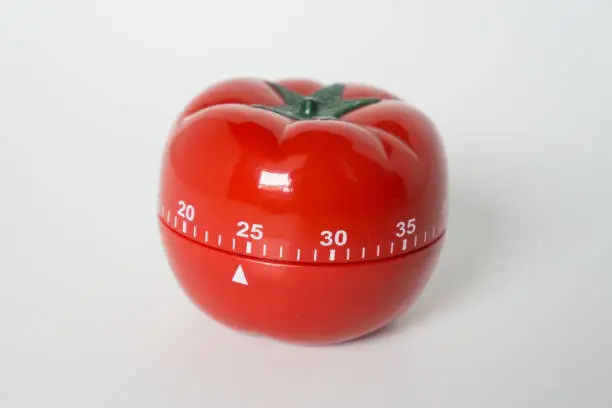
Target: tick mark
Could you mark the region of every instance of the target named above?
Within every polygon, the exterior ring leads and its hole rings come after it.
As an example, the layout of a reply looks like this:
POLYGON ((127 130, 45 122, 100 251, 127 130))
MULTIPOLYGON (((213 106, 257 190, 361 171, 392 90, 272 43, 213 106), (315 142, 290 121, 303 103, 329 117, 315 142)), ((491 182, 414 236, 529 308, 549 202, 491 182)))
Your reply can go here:
POLYGON ((177 216, 175 216, 174 219, 174 226, 176 229, 177 225, 177 216))
POLYGON ((170 211, 168 211, 167 214, 166 220, 169 225, 170 222, 170 211))
POLYGON ((252 245, 250 241, 247 241, 246 244, 246 253, 249 254, 250 254, 252 249, 252 245))
POLYGON ((377 247, 376 256, 379 257, 380 255, 380 245, 377 245, 377 247))
POLYGON ((390 253, 392 254, 394 250, 394 242, 391 242, 390 249, 390 253))
POLYGON ((350 248, 347 248, 346 253, 346 260, 349 260, 350 258, 350 248))
POLYGON ((408 241, 407 239, 403 239, 402 245, 402 249, 404 252, 407 248, 408 241))
POLYGON ((182 222, 182 227, 183 233, 186 233, 187 231, 187 222, 185 221, 182 222))
POLYGON ((205 230, 205 237, 204 235, 205 239, 206 244, 207 243, 209 239, 209 234, 207 230, 205 230))
POLYGON ((279 257, 282 258, 283 256, 283 246, 281 245, 279 249, 279 257))
POLYGON ((417 235, 415 235, 414 240, 414 244, 415 248, 417 245, 417 237, 418 239, 417 235))
POLYGON ((217 240, 218 246, 220 246, 222 241, 222 237, 221 234, 218 234, 218 238, 217 240))
POLYGON ((428 241, 427 240, 427 231, 425 231, 424 234, 424 242, 428 241))
POLYGON ((335 250, 333 249, 331 249, 329 255, 329 259, 330 261, 334 261, 335 259, 335 250))
POLYGON ((193 234, 194 238, 197 238, 197 226, 194 225, 193 230, 193 234))
POLYGON ((316 263, 317 259, 317 249, 314 249, 313 255, 313 259, 316 263))
POLYGON ((299 249, 297 249, 297 258, 298 262, 300 260, 301 250, 299 249))
POLYGON ((262 255, 265 257, 266 256, 267 248, 266 244, 263 244, 262 247, 262 255))
POLYGON ((364 247, 362 247, 361 258, 364 259, 366 254, 366 248, 364 247))
POLYGON ((232 240, 232 250, 235 250, 236 246, 236 240, 234 237, 232 240))

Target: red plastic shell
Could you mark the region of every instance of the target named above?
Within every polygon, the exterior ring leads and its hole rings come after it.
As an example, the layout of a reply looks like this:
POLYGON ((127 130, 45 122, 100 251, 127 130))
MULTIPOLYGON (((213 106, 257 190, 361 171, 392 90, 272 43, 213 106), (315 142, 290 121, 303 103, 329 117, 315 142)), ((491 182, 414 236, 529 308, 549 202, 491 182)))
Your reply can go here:
MULTIPOLYGON (((432 122, 424 114, 388 92, 364 85, 346 84, 344 99, 374 97, 384 100, 346 114, 339 120, 293 120, 250 104, 283 105, 283 99, 262 79, 234 79, 211 86, 188 104, 173 127, 164 152, 159 196, 160 226, 170 265, 183 288, 196 305, 215 319, 233 327, 291 341, 309 343, 332 343, 357 337, 381 327, 405 311, 422 290, 438 258, 446 225, 447 172, 443 144, 432 122)), ((323 86, 310 80, 286 80, 279 83, 306 96, 323 86)))

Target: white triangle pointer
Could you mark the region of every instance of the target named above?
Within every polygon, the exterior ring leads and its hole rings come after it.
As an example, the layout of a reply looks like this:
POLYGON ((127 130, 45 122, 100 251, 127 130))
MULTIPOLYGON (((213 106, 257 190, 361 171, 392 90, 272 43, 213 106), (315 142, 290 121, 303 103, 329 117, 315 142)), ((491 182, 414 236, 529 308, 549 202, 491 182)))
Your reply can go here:
POLYGON ((236 270, 233 276, 232 281, 243 285, 248 285, 248 282, 244 273, 243 269, 241 265, 239 265, 236 270))

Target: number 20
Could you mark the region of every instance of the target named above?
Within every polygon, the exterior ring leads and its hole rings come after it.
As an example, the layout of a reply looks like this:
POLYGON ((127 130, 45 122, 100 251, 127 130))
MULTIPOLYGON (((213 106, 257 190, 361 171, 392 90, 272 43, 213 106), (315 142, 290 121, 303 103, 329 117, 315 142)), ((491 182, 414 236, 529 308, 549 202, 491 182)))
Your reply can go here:
POLYGON ((182 200, 179 201, 179 206, 178 215, 190 221, 193 221, 195 216, 195 210, 193 206, 194 205, 187 204, 182 200))
POLYGON ((406 235, 412 235, 416 230, 416 220, 417 219, 413 218, 406 221, 408 222, 401 221, 397 223, 396 228, 399 230, 396 232, 396 236, 400 238, 405 236, 406 235))

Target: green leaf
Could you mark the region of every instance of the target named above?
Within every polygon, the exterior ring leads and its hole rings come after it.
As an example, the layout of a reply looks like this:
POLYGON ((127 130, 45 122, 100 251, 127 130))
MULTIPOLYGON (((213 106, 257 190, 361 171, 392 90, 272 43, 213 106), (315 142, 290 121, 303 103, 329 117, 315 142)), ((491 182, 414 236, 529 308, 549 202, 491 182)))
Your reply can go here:
POLYGON ((304 96, 272 82, 266 82, 285 101, 285 106, 267 106, 258 104, 252 106, 274 112, 294 120, 327 119, 339 119, 343 115, 359 108, 379 102, 380 99, 371 98, 344 100, 342 99, 345 89, 345 85, 341 83, 337 83, 321 89, 310 96, 304 96))
POLYGON ((313 94, 312 96, 323 104, 329 104, 336 103, 340 101, 345 88, 345 84, 337 83, 321 89, 313 94))
POLYGON ((296 114, 294 109, 290 106, 283 106, 277 107, 254 104, 253 107, 259 108, 273 112, 295 120, 301 120, 302 118, 296 114))
POLYGON ((360 108, 376 103, 380 101, 380 99, 372 98, 365 99, 344 100, 338 103, 324 108, 320 110, 318 114, 321 116, 327 116, 331 117, 340 118, 341 116, 359 108, 360 108))
POLYGON ((286 88, 278 84, 272 82, 268 82, 268 85, 274 89, 283 99, 287 105, 298 106, 302 103, 305 98, 301 95, 286 88))

